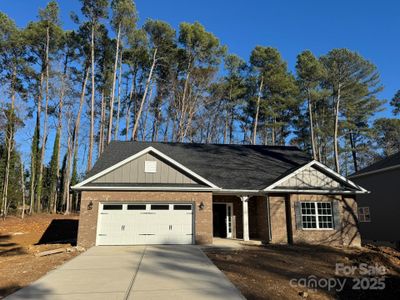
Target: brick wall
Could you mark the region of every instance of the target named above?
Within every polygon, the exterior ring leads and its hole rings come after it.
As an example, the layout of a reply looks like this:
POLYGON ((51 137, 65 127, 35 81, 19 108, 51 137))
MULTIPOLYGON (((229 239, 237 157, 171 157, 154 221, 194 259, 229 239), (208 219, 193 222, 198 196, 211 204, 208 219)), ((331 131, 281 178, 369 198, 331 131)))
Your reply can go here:
POLYGON ((269 242, 268 218, 267 203, 267 198, 263 196, 254 197, 257 199, 255 199, 255 203, 257 207, 256 210, 257 216, 256 214, 257 226, 257 238, 265 242, 269 242))
POLYGON ((270 195, 269 198, 271 225, 271 243, 278 244, 284 244, 288 243, 287 225, 286 214, 286 197, 283 195, 270 195))
POLYGON ((357 206, 354 197, 343 197, 339 195, 308 195, 292 194, 289 201, 290 209, 291 227, 293 243, 319 244, 337 246, 354 246, 358 247, 361 245, 361 241, 357 226, 357 216, 356 218, 357 206), (341 226, 339 230, 332 229, 330 230, 309 230, 311 229, 304 230, 296 228, 295 213, 294 203, 297 201, 332 201, 337 199, 339 202, 341 226))
POLYGON ((212 193, 208 192, 164 192, 118 191, 83 191, 81 195, 81 204, 78 237, 78 245, 88 248, 95 245, 98 213, 99 205, 100 202, 183 202, 191 202, 195 203, 196 210, 194 215, 195 221, 195 226, 194 231, 196 244, 212 244, 212 193), (93 207, 90 211, 87 208, 90 201, 93 201, 93 207), (199 206, 202 201, 205 206, 203 210, 199 210, 199 206))

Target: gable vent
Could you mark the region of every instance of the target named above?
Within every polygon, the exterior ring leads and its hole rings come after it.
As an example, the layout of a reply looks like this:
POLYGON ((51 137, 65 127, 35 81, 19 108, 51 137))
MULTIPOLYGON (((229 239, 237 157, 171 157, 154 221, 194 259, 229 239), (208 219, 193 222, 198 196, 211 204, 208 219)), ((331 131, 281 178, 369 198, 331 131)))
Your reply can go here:
POLYGON ((156 173, 157 171, 157 161, 145 161, 145 173, 156 173))

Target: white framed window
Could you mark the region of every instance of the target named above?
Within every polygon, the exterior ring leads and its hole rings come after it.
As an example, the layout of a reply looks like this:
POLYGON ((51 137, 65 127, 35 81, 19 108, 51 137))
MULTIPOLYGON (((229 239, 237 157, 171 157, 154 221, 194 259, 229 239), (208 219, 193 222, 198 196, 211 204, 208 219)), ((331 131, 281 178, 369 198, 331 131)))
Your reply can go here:
POLYGON ((359 222, 371 222, 370 210, 369 207, 358 207, 358 216, 359 222))
POLYGON ((156 173, 157 171, 157 161, 145 161, 145 165, 144 172, 147 173, 156 173))
POLYGON ((332 202, 301 202, 301 220, 303 229, 334 229, 333 215, 332 202))

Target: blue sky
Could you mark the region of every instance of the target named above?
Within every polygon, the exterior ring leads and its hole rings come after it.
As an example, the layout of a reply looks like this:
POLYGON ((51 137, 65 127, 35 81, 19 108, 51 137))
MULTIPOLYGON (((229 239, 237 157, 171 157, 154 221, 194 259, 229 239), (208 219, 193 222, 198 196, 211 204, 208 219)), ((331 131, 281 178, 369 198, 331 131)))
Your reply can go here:
MULTIPOLYGON (((356 51, 377 65, 385 90, 380 94, 380 98, 390 100, 400 87, 399 77, 400 65, 400 1, 390 0, 379 1, 363 0, 333 0, 329 1, 305 0, 246 0, 201 0, 196 1, 172 0, 135 0, 141 23, 148 18, 165 20, 177 29, 181 21, 191 22, 199 21, 210 31, 214 33, 229 50, 247 60, 252 49, 257 45, 273 46, 279 49, 291 70, 293 70, 297 54, 307 48, 318 56, 327 53, 330 49, 344 47, 356 51)), ((19 26, 25 26, 27 22, 36 18, 38 9, 45 6, 48 1, 44 0, 0 0, 0 9, 14 19, 19 26)), ((77 0, 58 0, 61 10, 61 17, 64 29, 71 29, 75 27, 69 17, 71 11, 79 12, 81 3, 77 0)), ((390 107, 386 105, 387 109, 376 116, 392 117, 390 107)))
MULTIPOLYGON (((389 100, 400 87, 399 77, 400 65, 400 1, 392 0, 377 1, 367 0, 334 0, 329 1, 313 0, 246 0, 201 0, 196 1, 180 0, 135 0, 141 23, 148 18, 165 20, 177 29, 180 22, 185 21, 190 22, 199 21, 219 38, 223 44, 227 45, 230 51, 246 59, 255 45, 263 45, 277 47, 292 70, 294 67, 297 54, 306 48, 318 55, 323 54, 333 48, 345 47, 358 52, 377 65, 385 89, 380 96, 389 100)), ((38 9, 45 6, 48 1, 44 0, 1 0, 0 5, 0 10, 6 13, 16 21, 18 25, 23 26, 29 21, 36 17, 38 9)), ((76 27, 69 19, 70 11, 80 11, 80 4, 79 0, 58 0, 61 8, 61 16, 64 28, 70 29, 76 27)), ((380 113, 389 116, 390 112, 380 113)))

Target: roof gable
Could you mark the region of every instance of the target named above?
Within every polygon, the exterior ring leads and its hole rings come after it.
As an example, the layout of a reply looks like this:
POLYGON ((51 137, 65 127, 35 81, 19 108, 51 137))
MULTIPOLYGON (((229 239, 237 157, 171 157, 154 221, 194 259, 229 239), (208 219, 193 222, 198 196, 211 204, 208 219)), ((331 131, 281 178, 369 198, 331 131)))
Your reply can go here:
POLYGON ((178 185, 182 186, 187 185, 202 185, 210 188, 219 189, 216 185, 187 168, 176 161, 157 150, 152 147, 147 147, 141 151, 103 170, 88 177, 83 181, 72 187, 76 189, 88 186, 97 187, 101 184, 108 184, 120 186, 128 184, 153 184, 178 185), (144 169, 146 160, 150 161, 154 161, 159 164, 159 171, 152 173, 146 173, 144 169))
POLYGON ((312 161, 295 171, 280 179, 273 184, 267 187, 264 191, 284 191, 291 190, 312 191, 350 192, 366 192, 366 190, 359 186, 317 161, 312 161))
POLYGON ((148 152, 139 157, 138 157, 115 169, 100 177, 93 180, 92 183, 130 184, 165 184, 188 185, 195 185, 202 184, 200 181, 179 169, 169 162, 159 157, 151 152, 148 152), (154 170, 146 171, 146 166, 149 162, 154 163, 154 170))

